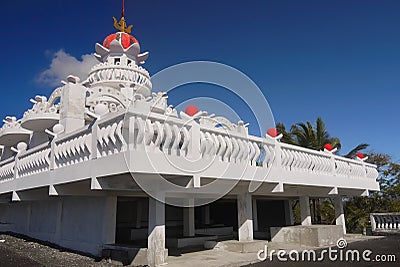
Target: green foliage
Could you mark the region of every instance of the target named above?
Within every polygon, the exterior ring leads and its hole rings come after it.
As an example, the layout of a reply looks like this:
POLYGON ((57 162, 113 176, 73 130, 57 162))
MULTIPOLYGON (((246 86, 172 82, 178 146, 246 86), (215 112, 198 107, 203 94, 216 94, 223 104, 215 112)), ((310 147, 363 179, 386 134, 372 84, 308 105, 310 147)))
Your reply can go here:
POLYGON ((301 222, 300 208, 299 201, 297 200, 292 200, 291 203, 293 211, 294 223, 296 224, 300 224, 301 222))
POLYGON ((353 149, 345 155, 344 156, 344 157, 351 158, 355 158, 358 152, 360 152, 360 151, 365 149, 370 145, 368 144, 363 143, 361 144, 360 144, 353 149))
POLYGON ((329 143, 334 148, 341 149, 341 144, 339 139, 334 137, 330 137, 330 136, 326 129, 325 124, 321 118, 317 118, 315 128, 308 120, 305 124, 301 122, 291 126, 291 132, 295 139, 297 144, 301 146, 317 150, 323 150, 324 145, 329 143))
MULTIPOLYGON (((283 136, 281 140, 282 142, 297 145, 308 148, 316 150, 323 150, 325 144, 331 144, 333 148, 341 149, 341 143, 339 138, 335 137, 331 137, 326 128, 325 124, 321 118, 317 118, 315 125, 314 127, 310 121, 305 122, 307 123, 300 122, 295 124, 290 127, 289 133, 283 123, 277 123, 276 128, 283 136)), ((351 158, 355 158, 356 154, 361 151, 367 148, 369 144, 362 143, 357 146, 345 155, 343 157, 351 158)))
POLYGON ((335 148, 341 149, 341 144, 339 139, 335 137, 331 137, 326 129, 325 124, 321 118, 317 118, 315 125, 308 121, 306 123, 300 122, 291 126, 290 131, 291 132, 287 132, 285 125, 281 123, 277 123, 276 127, 278 131, 284 135, 281 141, 286 143, 293 144, 312 149, 319 150, 323 150, 324 145, 330 143, 334 149, 335 148))
POLYGON ((400 188, 399 184, 400 172, 400 164, 392 162, 390 155, 379 153, 372 153, 368 155, 368 162, 377 165, 379 174, 378 181, 380 183, 381 191, 372 194, 368 197, 354 197, 348 200, 345 204, 345 214, 347 226, 349 232, 359 232, 369 225, 369 214, 373 212, 396 212, 400 211, 400 188))
POLYGON ((320 206, 320 211, 322 219, 322 221, 323 221, 328 224, 333 224, 335 221, 335 209, 333 204, 330 199, 325 199, 320 206))

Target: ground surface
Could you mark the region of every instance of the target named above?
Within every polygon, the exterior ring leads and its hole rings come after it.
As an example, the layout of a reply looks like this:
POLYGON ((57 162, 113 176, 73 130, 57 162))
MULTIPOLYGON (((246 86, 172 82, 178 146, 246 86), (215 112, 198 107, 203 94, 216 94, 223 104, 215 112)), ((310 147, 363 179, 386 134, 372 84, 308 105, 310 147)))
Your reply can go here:
POLYGON ((39 243, 34 240, 15 235, 5 234, 0 234, 0 266, 4 267, 13 266, 27 266, 31 267, 42 266, 69 266, 73 267, 92 266, 114 266, 104 261, 101 261, 92 257, 82 255, 75 253, 43 243, 39 243))
MULTIPOLYGON (((276 254, 272 262, 268 259, 263 262, 257 262, 257 257, 255 253, 237 253, 219 250, 205 250, 199 249, 199 251, 187 250, 182 250, 178 252, 172 252, 168 258, 168 267, 188 266, 192 267, 201 266, 199 267, 225 266, 245 266, 249 267, 276 266, 286 266, 290 267, 305 266, 321 266, 325 267, 354 266, 400 266, 400 235, 376 238, 355 236, 346 236, 349 245, 344 250, 358 250, 362 253, 366 248, 372 251, 370 258, 373 259, 377 255, 395 255, 396 262, 381 262, 373 261, 369 262, 361 261, 358 262, 330 261, 327 256, 323 262, 312 262, 304 261, 294 262, 292 261, 282 262, 276 259, 276 254)), ((0 266, 27 266, 31 267, 42 266, 116 266, 103 260, 102 260, 69 251, 43 243, 39 243, 31 239, 14 235, 0 233, 0 266)), ((273 249, 277 250, 282 249, 289 251, 296 248, 287 244, 279 244, 269 243, 269 249, 273 249)), ((321 249, 317 252, 321 253, 321 249)))

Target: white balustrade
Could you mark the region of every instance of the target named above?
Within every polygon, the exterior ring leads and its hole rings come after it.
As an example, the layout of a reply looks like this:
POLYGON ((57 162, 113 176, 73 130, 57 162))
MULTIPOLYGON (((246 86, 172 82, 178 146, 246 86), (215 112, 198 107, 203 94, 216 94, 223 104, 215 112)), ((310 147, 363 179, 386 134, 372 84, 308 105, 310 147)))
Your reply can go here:
POLYGON ((118 65, 108 62, 103 62, 94 66, 89 74, 88 81, 93 85, 104 82, 110 82, 114 81, 116 82, 125 81, 139 85, 147 88, 150 92, 152 87, 149 73, 143 67, 135 65, 131 66, 124 66, 118 65))
POLYGON ((24 152, 18 156, 18 163, 16 167, 17 171, 17 177, 22 177, 50 170, 50 159, 51 147, 48 143, 40 146, 36 147, 24 152))
POLYGON ((97 157, 103 157, 121 152, 126 150, 126 143, 123 137, 123 130, 122 132, 123 124, 123 119, 124 119, 123 114, 105 121, 101 121, 100 123, 96 124, 92 127, 96 127, 96 134, 95 138, 97 149, 96 153, 97 157))
POLYGON ((132 142, 136 150, 145 149, 149 152, 158 153, 164 153, 168 155, 181 156, 187 156, 189 143, 191 138, 189 132, 190 126, 184 124, 181 120, 174 118, 168 118, 159 114, 152 114, 152 116, 144 116, 140 114, 134 114, 132 121, 134 125, 131 128, 133 132, 132 134, 133 138, 132 142))
POLYGON ((14 158, 9 158, 0 163, 0 182, 6 181, 10 180, 14 178, 14 170, 15 162, 14 158))
POLYGON ((181 119, 156 113, 144 114, 137 112, 118 112, 98 120, 78 131, 57 137, 49 144, 44 145, 30 149, 0 163, 0 181, 12 179, 76 164, 82 162, 112 155, 131 150, 145 150, 150 153, 163 153, 169 156, 188 157, 190 153, 200 153, 201 157, 229 163, 244 163, 262 168, 280 168, 286 171, 322 175, 342 176, 343 177, 376 179, 378 175, 375 165, 370 164, 357 160, 349 159, 321 151, 317 151, 280 142, 272 139, 246 135, 235 131, 222 128, 215 128, 203 125, 193 127, 195 122, 186 122, 181 119), (192 151, 198 141, 200 152, 192 151))
POLYGON ((373 232, 382 233, 389 233, 391 232, 396 233, 400 233, 400 212, 395 212, 391 213, 372 213, 370 214, 370 218, 372 230, 373 232))
POLYGON ((56 140, 55 141, 54 150, 55 168, 58 168, 75 164, 81 162, 87 161, 90 159, 92 139, 92 134, 89 128, 84 130, 73 133, 56 140))
POLYGON ((282 168, 288 171, 292 171, 305 172, 319 174, 326 174, 333 173, 333 167, 331 163, 331 155, 327 154, 327 153, 304 148, 286 144, 281 144, 281 148, 282 168))

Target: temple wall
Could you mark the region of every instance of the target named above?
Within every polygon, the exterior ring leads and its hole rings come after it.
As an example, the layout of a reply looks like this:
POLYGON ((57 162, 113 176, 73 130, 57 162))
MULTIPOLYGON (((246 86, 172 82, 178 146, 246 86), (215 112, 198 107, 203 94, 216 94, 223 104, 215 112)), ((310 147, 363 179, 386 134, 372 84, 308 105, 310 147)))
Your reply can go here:
POLYGON ((19 202, 15 202, 4 204, 0 204, 0 231, 10 231, 53 243, 65 247, 99 256, 102 244, 114 243, 115 233, 116 197, 57 197, 57 198, 39 201, 19 202))

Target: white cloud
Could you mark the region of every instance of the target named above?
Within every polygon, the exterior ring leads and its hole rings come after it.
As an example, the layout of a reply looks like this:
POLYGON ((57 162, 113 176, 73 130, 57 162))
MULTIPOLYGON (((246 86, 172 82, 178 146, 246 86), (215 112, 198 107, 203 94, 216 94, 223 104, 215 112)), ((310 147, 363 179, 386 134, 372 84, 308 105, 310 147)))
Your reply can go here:
POLYGON ((93 66, 98 62, 96 58, 92 54, 88 54, 81 56, 81 60, 79 60, 73 56, 67 53, 63 50, 59 50, 54 54, 49 68, 45 70, 39 74, 36 80, 39 84, 51 86, 56 86, 60 85, 60 80, 66 80, 67 75, 71 75, 78 76, 81 80, 85 80, 92 66, 93 66))

